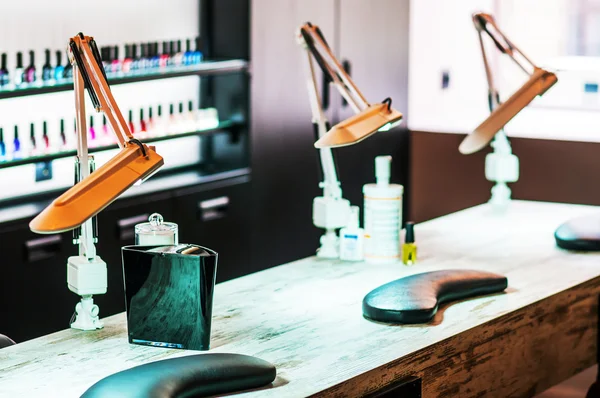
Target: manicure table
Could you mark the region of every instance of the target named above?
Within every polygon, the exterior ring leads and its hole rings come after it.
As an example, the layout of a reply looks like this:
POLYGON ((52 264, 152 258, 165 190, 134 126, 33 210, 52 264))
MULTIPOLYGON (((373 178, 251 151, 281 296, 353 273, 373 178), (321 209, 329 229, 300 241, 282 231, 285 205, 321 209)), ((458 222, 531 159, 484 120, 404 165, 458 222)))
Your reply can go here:
MULTIPOLYGON (((555 247, 554 230, 566 219, 598 213, 595 207, 552 203, 513 201, 503 214, 484 204, 420 224, 414 227, 419 261, 410 268, 398 263, 383 265, 322 260, 311 257, 219 284, 215 291, 210 352, 251 355, 276 365, 277 376, 272 385, 239 394, 245 397, 367 396, 378 397, 430 397, 533 396, 597 363, 598 304, 600 295, 600 253, 569 252, 555 247), (504 292, 467 299, 442 305, 432 321, 426 324, 390 325, 371 321, 363 317, 361 308, 363 297, 376 287, 407 275, 454 268, 490 271, 508 277, 508 287, 504 292)), ((128 344, 125 312, 104 319, 104 329, 88 332, 69 329, 0 349, 0 397, 78 397, 97 381, 120 371, 158 360, 198 354, 198 352, 128 344)))

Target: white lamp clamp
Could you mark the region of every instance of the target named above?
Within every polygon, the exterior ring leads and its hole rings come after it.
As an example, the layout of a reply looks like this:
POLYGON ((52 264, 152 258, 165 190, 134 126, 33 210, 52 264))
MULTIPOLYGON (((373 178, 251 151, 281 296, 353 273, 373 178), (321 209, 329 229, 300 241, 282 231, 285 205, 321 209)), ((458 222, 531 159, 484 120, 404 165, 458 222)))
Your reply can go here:
MULTIPOLYGON (((321 99, 318 93, 313 57, 325 76, 327 84, 333 84, 342 96, 357 114, 366 110, 370 105, 333 54, 324 37, 319 27, 308 22, 301 27, 298 36, 298 42, 306 50, 306 54, 308 75, 307 84, 312 115, 312 120, 317 140, 323 138, 330 128, 329 124, 324 114, 321 99)), ((323 173, 323 181, 319 184, 323 191, 323 196, 316 197, 313 202, 313 222, 315 226, 325 229, 325 233, 321 238, 321 245, 317 252, 317 257, 328 258, 339 258, 339 243, 336 230, 346 226, 350 213, 350 202, 342 197, 342 192, 336 170, 334 158, 330 147, 319 148, 321 166, 323 173)))
POLYGON ((493 153, 486 155, 485 173, 487 179, 496 183, 492 190, 491 203, 502 207, 509 203, 511 195, 511 191, 507 184, 519 180, 519 160, 512 152, 509 140, 503 130, 504 125, 508 122, 537 96, 546 92, 557 80, 556 75, 537 66, 502 33, 491 15, 477 12, 473 17, 473 23, 478 33, 488 86, 488 98, 491 115, 470 135, 462 142, 459 149, 461 153, 468 154, 478 151, 492 141, 493 153), (496 88, 483 41, 483 33, 487 33, 501 53, 508 55, 522 70, 530 76, 529 80, 503 104, 500 101, 498 92, 496 88))

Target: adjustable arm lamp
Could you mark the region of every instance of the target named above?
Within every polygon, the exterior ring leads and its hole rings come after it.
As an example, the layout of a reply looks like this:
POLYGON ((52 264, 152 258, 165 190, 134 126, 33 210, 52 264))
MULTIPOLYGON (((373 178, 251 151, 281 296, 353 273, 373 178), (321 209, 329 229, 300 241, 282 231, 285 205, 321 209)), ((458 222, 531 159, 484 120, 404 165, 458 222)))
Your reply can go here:
POLYGON ((369 104, 333 54, 319 27, 307 22, 300 29, 298 40, 305 50, 308 67, 308 88, 313 124, 317 138, 314 146, 320 149, 320 158, 324 180, 320 185, 323 189, 323 196, 315 198, 313 205, 313 222, 318 227, 323 228, 327 231, 321 238, 321 246, 317 252, 318 257, 339 258, 338 242, 335 230, 346 226, 350 207, 349 201, 343 198, 332 152, 330 148, 351 145, 364 139, 384 127, 388 129, 402 120, 402 114, 391 108, 391 98, 374 105, 369 104), (317 88, 317 82, 313 60, 315 60, 325 76, 328 84, 332 83, 357 114, 340 123, 328 132, 329 124, 324 114, 317 88))
POLYGON ((504 126, 536 97, 542 95, 558 81, 555 74, 537 66, 506 37, 497 26, 493 17, 488 14, 478 13, 473 15, 473 22, 478 33, 488 85, 488 98, 491 115, 476 128, 474 132, 466 137, 459 147, 459 151, 464 154, 474 153, 482 149, 493 140, 494 153, 486 156, 486 176, 488 180, 498 182, 492 190, 492 203, 506 203, 510 196, 510 190, 505 183, 518 181, 518 159, 512 153, 509 141, 502 130, 504 126), (483 41, 483 33, 488 35, 500 52, 507 55, 526 73, 530 76, 529 80, 520 88, 505 102, 501 105, 498 92, 496 88, 483 41))
POLYGON ((133 137, 109 88, 96 44, 93 38, 80 33, 70 40, 68 49, 70 61, 73 66, 77 131, 76 184, 56 199, 29 223, 30 229, 34 232, 44 234, 56 233, 78 228, 74 241, 79 244, 79 255, 68 258, 68 285, 70 290, 82 296, 82 301, 76 306, 76 319, 71 326, 78 329, 89 330, 103 327, 98 317, 98 307, 93 304, 92 295, 106 293, 106 265, 96 253, 94 243, 98 242, 94 235, 92 218, 135 183, 147 179, 163 165, 163 158, 155 152, 153 147, 147 146, 133 137), (88 155, 86 119, 84 88, 88 90, 93 106, 97 112, 104 112, 117 138, 121 151, 100 168, 94 171, 93 158, 88 155))

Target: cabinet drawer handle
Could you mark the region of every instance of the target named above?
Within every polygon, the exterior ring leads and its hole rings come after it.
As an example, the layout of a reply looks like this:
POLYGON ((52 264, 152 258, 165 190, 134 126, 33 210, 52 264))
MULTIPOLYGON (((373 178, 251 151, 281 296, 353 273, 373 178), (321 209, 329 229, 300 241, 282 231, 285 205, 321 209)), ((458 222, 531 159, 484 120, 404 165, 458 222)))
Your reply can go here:
POLYGON ((134 225, 148 221, 149 214, 145 213, 147 214, 143 214, 131 217, 121 219, 117 221, 117 234, 119 239, 123 241, 130 240, 134 238, 135 234, 134 225))
POLYGON ((25 241, 25 246, 26 258, 28 262, 34 262, 50 258, 59 253, 61 249, 62 237, 59 235, 52 235, 44 237, 25 241))
POLYGON ((199 214, 202 221, 209 221, 222 218, 226 216, 227 209, 230 202, 229 197, 225 196, 215 198, 202 201, 198 203, 199 214))

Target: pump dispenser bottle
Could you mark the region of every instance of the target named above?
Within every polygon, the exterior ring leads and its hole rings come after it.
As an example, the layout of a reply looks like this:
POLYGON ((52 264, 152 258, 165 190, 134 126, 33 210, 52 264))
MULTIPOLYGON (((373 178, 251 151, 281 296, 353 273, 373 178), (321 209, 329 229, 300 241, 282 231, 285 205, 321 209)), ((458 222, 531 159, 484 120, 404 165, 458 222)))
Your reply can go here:
POLYGON ((402 218, 402 207, 403 185, 389 183, 390 177, 391 156, 378 156, 375 160, 376 184, 367 184, 363 186, 364 200, 364 208, 365 248, 364 255, 367 262, 376 263, 395 262, 399 260, 400 252, 400 234, 402 218))
POLYGON ((364 257, 364 230, 359 227, 359 206, 351 206, 348 225, 340 230, 340 259, 346 261, 362 261, 364 257))

